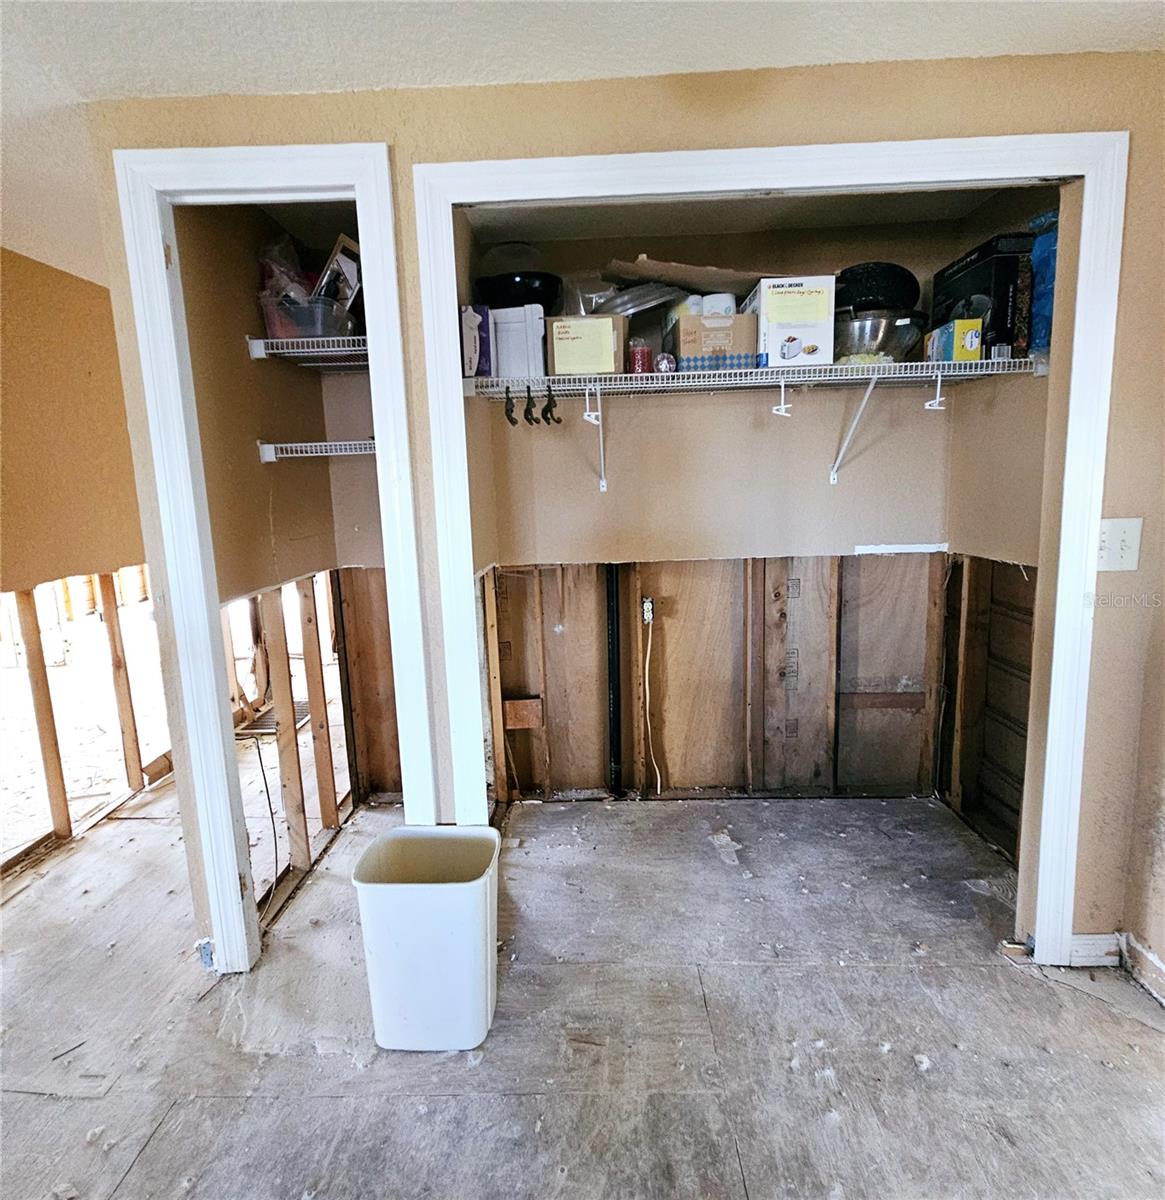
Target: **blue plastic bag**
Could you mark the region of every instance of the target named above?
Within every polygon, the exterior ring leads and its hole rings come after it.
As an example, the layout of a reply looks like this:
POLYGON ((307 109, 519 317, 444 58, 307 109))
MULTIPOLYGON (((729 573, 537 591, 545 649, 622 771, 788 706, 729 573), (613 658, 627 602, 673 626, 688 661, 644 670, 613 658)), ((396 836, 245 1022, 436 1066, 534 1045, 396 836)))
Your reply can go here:
POLYGON ((1031 219, 1028 227, 1036 234, 1031 253, 1033 279, 1030 347, 1032 352, 1047 352, 1050 346, 1058 237, 1058 214, 1054 209, 1031 219))

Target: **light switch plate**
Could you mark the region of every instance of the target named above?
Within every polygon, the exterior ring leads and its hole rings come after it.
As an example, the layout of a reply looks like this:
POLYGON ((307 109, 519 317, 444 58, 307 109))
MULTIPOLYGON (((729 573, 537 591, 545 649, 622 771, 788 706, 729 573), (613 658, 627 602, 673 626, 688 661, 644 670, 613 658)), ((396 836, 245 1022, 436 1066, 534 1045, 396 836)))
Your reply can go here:
POLYGON ((1098 571, 1134 571, 1138 569, 1140 546, 1143 518, 1113 518, 1101 520, 1098 571))

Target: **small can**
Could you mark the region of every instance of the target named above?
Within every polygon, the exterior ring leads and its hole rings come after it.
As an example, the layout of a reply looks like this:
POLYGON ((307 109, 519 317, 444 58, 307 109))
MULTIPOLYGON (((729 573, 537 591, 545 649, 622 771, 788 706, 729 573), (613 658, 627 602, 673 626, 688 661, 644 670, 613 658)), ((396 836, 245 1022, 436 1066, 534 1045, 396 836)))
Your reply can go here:
POLYGON ((652 357, 651 350, 646 340, 640 337, 633 337, 628 344, 628 371, 632 374, 652 373, 652 357))
POLYGON ((661 374, 675 373, 677 365, 675 357, 672 354, 664 352, 656 356, 654 363, 654 372, 661 374))

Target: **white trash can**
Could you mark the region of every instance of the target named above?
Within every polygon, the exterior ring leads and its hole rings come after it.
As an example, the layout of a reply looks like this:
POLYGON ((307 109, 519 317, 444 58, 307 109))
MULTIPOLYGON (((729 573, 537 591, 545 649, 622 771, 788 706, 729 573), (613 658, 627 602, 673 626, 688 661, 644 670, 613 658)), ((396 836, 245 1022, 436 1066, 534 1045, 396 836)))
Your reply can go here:
POLYGON ((491 827, 443 826, 405 826, 376 839, 360 858, 351 877, 357 890, 376 1044, 385 1049, 432 1051, 473 1049, 485 1039, 494 1015, 496 1000, 497 884, 500 834, 491 827))

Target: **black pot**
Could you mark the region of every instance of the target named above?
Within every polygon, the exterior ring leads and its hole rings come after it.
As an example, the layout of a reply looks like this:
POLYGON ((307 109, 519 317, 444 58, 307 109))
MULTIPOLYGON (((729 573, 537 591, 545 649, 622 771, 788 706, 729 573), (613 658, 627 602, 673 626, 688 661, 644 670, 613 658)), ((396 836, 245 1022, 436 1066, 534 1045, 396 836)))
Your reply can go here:
POLYGON ((541 304, 545 316, 557 314, 562 292, 562 277, 546 272, 536 271, 520 271, 477 278, 474 283, 475 300, 492 308, 510 308, 533 304, 541 304))
POLYGON ((868 262, 847 267, 837 274, 836 307, 840 309, 852 309, 856 312, 896 309, 914 310, 920 295, 920 285, 913 273, 898 264, 883 262, 868 262))

